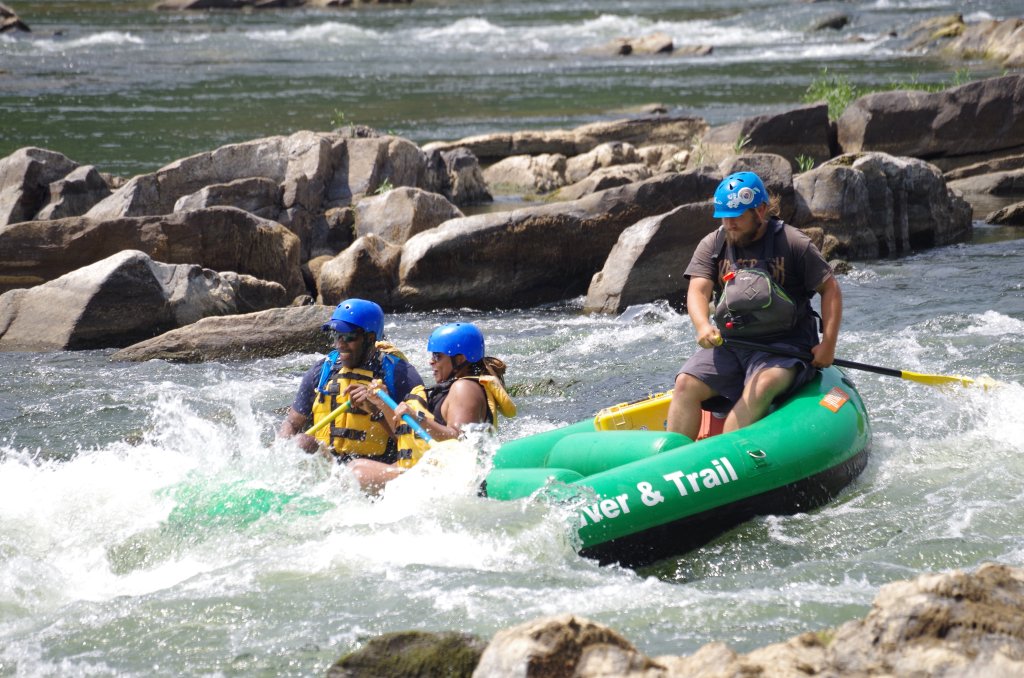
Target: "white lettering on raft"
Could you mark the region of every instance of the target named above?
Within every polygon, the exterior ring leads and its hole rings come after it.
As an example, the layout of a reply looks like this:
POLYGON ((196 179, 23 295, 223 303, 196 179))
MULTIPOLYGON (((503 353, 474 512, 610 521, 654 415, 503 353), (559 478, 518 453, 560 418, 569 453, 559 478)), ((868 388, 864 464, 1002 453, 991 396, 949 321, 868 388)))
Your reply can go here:
POLYGON ((699 492, 703 488, 710 489, 738 479, 737 475, 727 458, 723 457, 712 461, 713 468, 707 468, 691 473, 686 473, 679 471, 664 475, 664 479, 673 483, 681 496, 687 496, 690 491, 699 492))
MULTIPOLYGON (((663 479, 672 483, 680 496, 686 496, 691 492, 696 493, 704 489, 711 489, 740 479, 726 456, 711 461, 712 466, 688 473, 680 470, 663 475, 663 479)), ((613 519, 630 512, 629 497, 626 493, 615 497, 603 499, 580 509, 581 528, 590 524, 595 524, 605 519, 613 519)), ((654 490, 652 483, 644 481, 636 485, 641 494, 641 499, 645 506, 654 506, 664 501, 661 492, 654 490)))
POLYGON ((582 507, 581 526, 585 526, 589 517, 590 522, 595 524, 599 522, 604 518, 615 518, 622 514, 628 514, 630 511, 627 501, 629 495, 623 494, 614 498, 604 499, 590 505, 582 507))

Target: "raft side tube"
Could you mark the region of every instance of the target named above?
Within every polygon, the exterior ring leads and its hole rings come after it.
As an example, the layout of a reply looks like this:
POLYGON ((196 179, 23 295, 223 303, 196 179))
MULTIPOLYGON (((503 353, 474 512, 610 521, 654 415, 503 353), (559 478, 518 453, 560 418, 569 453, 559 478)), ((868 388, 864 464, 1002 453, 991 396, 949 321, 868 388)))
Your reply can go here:
POLYGON ((546 467, 572 469, 585 477, 656 455, 692 443, 691 439, 681 434, 662 431, 624 431, 578 433, 561 438, 551 449, 545 462, 546 467))
POLYGON ((564 437, 579 433, 594 431, 593 420, 587 419, 576 423, 504 443, 496 452, 492 462, 494 468, 520 468, 543 467, 546 456, 553 446, 564 437))
POLYGON ((573 470, 561 468, 505 468, 492 470, 488 476, 484 486, 484 495, 490 498, 502 500, 514 500, 528 497, 541 488, 553 482, 568 484, 583 479, 581 474, 573 470))
POLYGON ((676 556, 702 546, 721 534, 757 516, 770 515, 790 515, 811 510, 824 505, 833 499, 862 472, 867 463, 870 447, 865 447, 859 453, 828 469, 805 479, 694 515, 687 516, 644 530, 608 541, 582 548, 580 556, 595 559, 602 565, 614 563, 633 568, 648 565, 665 558, 676 556))

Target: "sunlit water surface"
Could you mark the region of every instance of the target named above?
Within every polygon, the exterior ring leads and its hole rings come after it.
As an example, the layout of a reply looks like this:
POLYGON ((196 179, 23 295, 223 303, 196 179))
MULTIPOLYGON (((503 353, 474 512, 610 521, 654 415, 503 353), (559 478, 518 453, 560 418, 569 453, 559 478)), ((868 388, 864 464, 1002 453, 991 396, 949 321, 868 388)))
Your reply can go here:
POLYGON ((486 637, 507 626, 547 614, 574 613, 613 626, 649 655, 690 653, 708 641, 722 640, 741 651, 862 616, 881 585, 929 571, 974 567, 990 560, 1024 566, 1024 542, 1019 525, 1024 499, 1024 240, 1011 230, 980 227, 973 243, 930 251, 899 261, 866 262, 840 278, 847 306, 840 357, 909 371, 994 377, 1002 388, 946 391, 901 379, 850 371, 870 410, 875 444, 867 469, 835 502, 806 515, 761 517, 732 530, 703 548, 639 571, 600 566, 577 555, 570 515, 563 509, 527 501, 501 502, 478 497, 474 491, 498 442, 590 417, 598 408, 668 388, 679 362, 695 347, 689 320, 661 303, 632 308, 619 317, 581 316, 576 304, 495 313, 453 312, 389 315, 387 333, 427 375, 425 338, 436 324, 456 318, 474 320, 488 337, 488 353, 506 359, 521 415, 501 428, 497 440, 476 434, 445 476, 411 473, 376 502, 358 493, 345 470, 305 455, 272 434, 314 354, 289 355, 278 359, 193 365, 109 363, 110 351, 0 355, 0 675, 315 675, 374 635, 404 629, 459 630, 486 637))
MULTIPOLYGON (((839 354, 846 359, 926 373, 988 374, 1006 384, 997 390, 946 392, 904 380, 853 372, 874 424, 874 449, 866 472, 834 502, 810 514, 754 519, 699 550, 637 572, 598 565, 577 555, 570 515, 555 506, 479 499, 474 490, 499 442, 590 417, 598 408, 667 389, 680 362, 695 348, 689 320, 662 303, 633 308, 618 317, 581 316, 579 303, 483 314, 469 310, 389 316, 388 334, 427 375, 425 339, 435 324, 469 318, 485 329, 490 353, 506 360, 521 414, 492 439, 474 435, 466 457, 441 478, 413 472, 375 502, 357 492, 345 470, 307 456, 272 435, 314 354, 197 365, 109 363, 110 352, 0 354, 0 676, 315 675, 372 636, 401 629, 460 630, 488 637, 498 629, 546 614, 573 613, 613 626, 649 655, 688 653, 715 639, 742 651, 863 615, 881 584, 927 571, 970 567, 992 560, 1022 565, 1024 546, 1019 527, 1024 483, 1024 350, 1024 240, 1011 230, 983 227, 972 244, 930 251, 904 260, 862 263, 842 280, 847 310, 839 354)), ((795 105, 824 66, 861 86, 950 81, 961 64, 913 51, 890 33, 932 16, 962 11, 969 20, 1020 15, 1012 1, 891 0, 842 3, 852 22, 843 32, 807 32, 806 26, 837 9, 827 3, 510 0, 501 2, 420 1, 353 11, 153 13, 149 0, 37 0, 11 3, 34 32, 0 35, 0 157, 28 145, 52 149, 108 172, 130 176, 222 144, 360 122, 422 142, 493 131, 576 126, 662 102, 671 114, 703 116, 714 124, 795 105), (713 57, 605 57, 590 52, 611 39, 666 31, 678 45, 711 44, 713 57)), ((1001 72, 990 63, 965 64, 977 78, 1001 72)))
POLYGON ((325 130, 357 122, 421 142, 499 131, 567 127, 628 115, 649 104, 660 104, 671 114, 703 117, 713 124, 800 105, 810 83, 826 69, 864 90, 903 84, 951 84, 965 69, 973 79, 1002 73, 998 64, 982 61, 956 62, 911 47, 910 27, 931 17, 961 12, 967 21, 1020 17, 1020 0, 857 0, 839 3, 808 3, 789 0, 673 0, 417 0, 413 4, 315 10, 156 12, 152 0, 24 0, 9 3, 33 31, 0 35, 0 158, 24 146, 40 146, 122 177, 152 171, 176 159, 233 143, 306 129, 325 130), (657 32, 668 34, 677 47, 711 45, 711 56, 663 55, 621 57, 599 51, 616 38, 645 36, 657 32), (842 30, 810 30, 816 23, 839 12, 850 20, 842 30))

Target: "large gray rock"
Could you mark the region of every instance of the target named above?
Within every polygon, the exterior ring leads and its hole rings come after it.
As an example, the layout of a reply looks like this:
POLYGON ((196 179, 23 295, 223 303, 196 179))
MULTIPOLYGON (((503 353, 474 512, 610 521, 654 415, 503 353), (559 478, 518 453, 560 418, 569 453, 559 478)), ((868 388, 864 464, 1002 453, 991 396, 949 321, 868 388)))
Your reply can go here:
POLYGON ((646 657, 617 632, 601 624, 571 614, 535 619, 498 632, 484 650, 473 676, 479 678, 543 678, 568 675, 577 678, 709 678, 751 676, 763 678, 792 678, 811 676, 878 678, 897 676, 946 676, 1007 678, 1024 674, 1024 570, 1000 564, 985 564, 975 572, 956 571, 940 574, 925 574, 912 581, 891 583, 881 588, 866 618, 847 622, 835 630, 809 631, 789 640, 739 654, 720 642, 707 644, 691 655, 646 657))
POLYGON ((960 167, 944 172, 944 176, 948 182, 991 173, 1016 170, 1024 170, 1024 154, 1012 154, 1004 156, 988 158, 983 161, 960 167))
POLYGON ((881 588, 866 619, 849 622, 838 629, 829 647, 827 658, 832 668, 842 674, 877 675, 885 671, 895 675, 925 675, 1004 676, 1024 674, 1024 573, 1020 569, 998 564, 985 564, 975 572, 956 571, 940 574, 925 574, 912 581, 895 582, 881 588))
POLYGON ((641 158, 635 147, 631 144, 619 142, 608 142, 600 145, 584 154, 568 158, 566 162, 565 177, 569 183, 576 183, 586 178, 599 169, 620 165, 632 164, 641 162, 641 158))
POLYGON ((0 160, 0 226, 31 220, 49 202, 51 184, 65 177, 79 165, 62 154, 34 147, 25 147, 0 160))
POLYGON ((838 141, 843 151, 850 153, 873 151, 928 160, 945 170, 979 161, 985 155, 1019 153, 1024 149, 1024 75, 1009 75, 970 83, 936 93, 903 90, 873 93, 857 99, 848 106, 838 121, 838 141))
POLYGON ((615 631, 605 626, 577 616, 567 614, 534 620, 498 632, 486 647, 473 674, 473 678, 518 678, 568 676, 615 676, 640 675, 660 668, 657 663, 640 654, 632 644, 615 631))
POLYGON ((341 141, 328 135, 299 132, 290 136, 271 137, 223 147, 177 160, 153 173, 140 175, 132 178, 105 200, 93 207, 86 216, 96 219, 114 219, 124 217, 163 215, 172 213, 178 200, 211 185, 227 184, 240 179, 263 177, 282 184, 287 174, 293 177, 290 193, 293 202, 307 197, 309 183, 320 183, 316 197, 321 199, 323 178, 318 172, 319 167, 328 162, 332 143, 341 141), (301 168, 297 173, 292 165, 301 168))
POLYGON ((358 238, 348 249, 321 265, 317 278, 318 302, 325 304, 336 304, 345 298, 354 297, 373 299, 385 307, 391 307, 395 305, 394 292, 397 282, 397 271, 402 248, 372 234, 358 238))
POLYGON ((464 217, 464 214, 441 195, 414 188, 400 187, 382 194, 364 198, 355 205, 355 234, 361 236, 373 234, 392 244, 401 245, 412 236, 435 227, 448 219, 464 217))
POLYGON ((583 151, 578 151, 576 136, 574 130, 549 130, 541 131, 527 130, 527 131, 491 133, 472 136, 449 142, 437 141, 425 144, 422 149, 429 154, 435 151, 447 152, 459 148, 465 148, 475 156, 483 165, 487 166, 506 158, 519 155, 531 155, 552 154, 571 156, 583 151))
MULTIPOLYGON (((37 351, 91 349, 124 346, 207 316, 237 313, 239 285, 247 286, 244 292, 251 300, 258 284, 253 279, 223 278, 213 271, 192 265, 167 265, 154 261, 143 252, 126 250, 108 258, 31 289, 10 291, 0 296, 0 351, 22 350, 37 351)), ((278 303, 284 298, 284 290, 279 288, 278 303)))
POLYGON ((206 186, 194 193, 181 197, 176 201, 172 211, 177 212, 191 211, 220 206, 229 206, 244 210, 262 218, 273 219, 278 215, 283 207, 281 187, 274 181, 265 177, 250 177, 229 182, 225 184, 215 184, 206 186))
POLYGON ((689 146, 707 130, 707 122, 698 118, 652 115, 628 119, 592 123, 570 130, 527 131, 478 135, 450 142, 434 142, 424 145, 424 151, 440 150, 446 151, 461 147, 468 148, 483 164, 488 165, 510 156, 521 155, 558 154, 570 157, 585 153, 604 143, 615 142, 627 143, 636 147, 666 143, 689 146))
POLYGON ((653 173, 647 165, 642 163, 632 163, 634 164, 618 165, 598 169, 585 178, 573 184, 560 188, 547 199, 561 201, 573 201, 588 195, 614 187, 642 181, 651 177, 653 173))
POLYGON ((179 362, 200 362, 212 360, 272 358, 295 352, 312 352, 329 350, 329 346, 321 327, 334 310, 332 306, 310 305, 271 309, 255 313, 204 318, 200 321, 124 348, 110 356, 112 361, 141 361, 157 359, 179 362))
POLYGON ((708 201, 701 203, 683 205, 665 214, 645 218, 623 231, 604 264, 604 268, 593 277, 584 306, 584 312, 619 313, 631 305, 645 303, 659 299, 668 299, 678 304, 685 299, 687 282, 683 274, 696 246, 703 237, 718 226, 718 222, 713 216, 713 205, 708 201))
POLYGON ((421 187, 427 190, 441 194, 457 207, 491 202, 493 198, 486 184, 479 161, 469 149, 460 147, 444 151, 436 149, 427 153, 427 175, 421 187))
POLYGON ((415 144, 401 137, 384 136, 379 138, 361 139, 348 139, 345 145, 345 153, 335 175, 332 187, 327 196, 332 206, 336 204, 352 204, 365 195, 373 194, 385 186, 396 187, 402 186, 425 187, 426 156, 415 144))
POLYGON ((218 271, 233 271, 280 283, 292 297, 306 292, 300 271, 298 238, 280 225, 234 208, 220 207, 163 216, 101 220, 84 217, 47 221, 26 222, 0 227, 0 291, 39 284, 127 249, 139 250, 164 263, 195 264, 218 271))
POLYGON ((972 24, 964 24, 961 20, 962 28, 957 35, 941 46, 943 52, 967 59, 975 59, 981 57, 998 62, 1004 69, 1024 68, 1024 18, 1011 17, 1006 19, 991 19, 972 24))
POLYGON ((669 171, 674 172, 685 171, 689 156, 689 149, 675 144, 654 144, 635 149, 639 160, 650 167, 655 172, 669 171))
MULTIPOLYGON (((234 182, 259 178, 278 184, 280 188, 280 209, 273 218, 300 237, 302 260, 321 254, 337 254, 331 247, 329 228, 325 214, 329 209, 345 206, 384 187, 420 186, 426 178, 426 157, 413 143, 397 137, 349 138, 339 134, 302 131, 288 136, 277 136, 227 146, 178 160, 150 174, 136 176, 88 212, 86 216, 99 220, 170 214, 183 198, 185 207, 193 200, 210 205, 201 192, 215 185, 220 196, 228 195, 227 186, 238 186, 234 182)), ((247 206, 252 199, 251 192, 246 191, 238 198, 247 206)), ((260 200, 259 213, 267 215, 269 206, 260 200)), ((243 186, 264 186, 246 182, 243 186)))
POLYGON ((47 203, 34 217, 38 220, 49 220, 83 215, 97 203, 110 195, 111 191, 106 181, 96 168, 90 165, 80 166, 70 172, 66 176, 51 183, 49 189, 49 197, 47 203))
POLYGON ((841 156, 794 178, 797 207, 792 224, 804 229, 821 229, 826 236, 821 250, 826 257, 852 260, 909 254, 911 251, 967 241, 972 233, 971 207, 947 187, 937 167, 913 158, 898 158, 879 153, 841 156))
POLYGON ((547 193, 566 185, 566 157, 561 154, 540 154, 538 155, 518 155, 505 158, 483 170, 483 176, 490 190, 495 193, 512 194, 538 194, 547 193))
POLYGON ((780 113, 755 116, 712 128, 704 134, 701 144, 706 156, 703 160, 718 163, 733 155, 759 153, 777 154, 783 156, 795 166, 798 157, 803 156, 813 159, 816 164, 833 157, 830 142, 831 132, 827 104, 812 104, 780 113))
POLYGON ((963 196, 973 207, 975 215, 979 218, 1017 202, 1024 200, 1024 168, 1014 170, 1001 171, 954 180, 949 182, 950 187, 960 192, 963 196))
POLYGON ((419 309, 465 306, 484 309, 522 307, 571 297, 585 292, 589 280, 601 267, 622 231, 642 218, 667 212, 681 204, 706 200, 711 195, 721 178, 715 174, 693 173, 660 175, 642 182, 614 188, 573 201, 455 219, 411 238, 403 247, 399 271, 398 304, 419 309))
POLYGON ((425 678, 470 678, 487 642, 473 635, 453 632, 435 633, 419 631, 406 631, 386 634, 372 639, 361 648, 338 660, 327 672, 326 678, 365 678, 391 676, 401 676, 425 678))
POLYGON ((701 137, 708 128, 706 121, 700 118, 677 116, 650 115, 629 119, 595 122, 575 128, 575 155, 584 153, 604 143, 617 142, 626 143, 638 148, 643 146, 667 143, 688 147, 701 137))
POLYGON ((1024 226, 1024 200, 1002 208, 986 216, 985 221, 991 224, 1010 226, 1024 226))

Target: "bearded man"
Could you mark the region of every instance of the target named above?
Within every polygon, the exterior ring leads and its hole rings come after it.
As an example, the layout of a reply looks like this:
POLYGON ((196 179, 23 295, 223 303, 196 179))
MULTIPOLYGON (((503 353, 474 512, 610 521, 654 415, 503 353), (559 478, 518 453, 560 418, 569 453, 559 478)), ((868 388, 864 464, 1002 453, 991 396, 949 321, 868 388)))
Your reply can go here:
POLYGON ((700 349, 684 363, 676 377, 666 428, 694 439, 701 433, 702 403, 720 395, 732 405, 720 428, 725 433, 753 423, 767 414, 774 400, 782 399, 815 377, 816 369, 832 364, 842 317, 842 293, 831 268, 809 238, 797 228, 784 224, 777 216, 778 199, 769 196, 759 175, 742 171, 725 178, 714 192, 715 218, 722 218, 722 226, 702 239, 684 273, 689 282, 686 303, 700 349), (812 356, 811 362, 766 351, 730 346, 729 337, 760 343, 787 351, 812 356), (820 316, 813 310, 810 301, 816 293, 821 295, 820 316), (712 323, 711 299, 715 301, 712 323), (820 318, 822 336, 817 335, 820 318))

